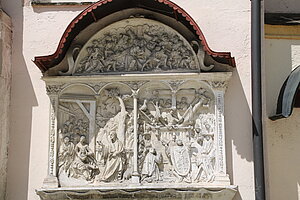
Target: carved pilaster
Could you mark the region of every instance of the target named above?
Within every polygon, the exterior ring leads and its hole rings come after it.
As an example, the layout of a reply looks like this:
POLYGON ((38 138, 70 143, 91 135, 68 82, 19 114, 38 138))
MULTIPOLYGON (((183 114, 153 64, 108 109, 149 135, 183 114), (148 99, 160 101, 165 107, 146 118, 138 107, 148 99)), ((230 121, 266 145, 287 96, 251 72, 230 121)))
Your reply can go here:
POLYGON ((138 119, 138 108, 137 93, 135 92, 133 92, 133 97, 134 111, 133 109, 134 115, 134 138, 133 155, 133 167, 132 182, 135 183, 139 183, 140 177, 139 178, 138 167, 138 123, 137 125, 138 119))
POLYGON ((46 178, 44 179, 43 186, 48 188, 50 187, 54 187, 52 188, 58 187, 57 170, 57 121, 58 101, 58 97, 57 93, 58 91, 57 87, 47 86, 47 92, 49 96, 50 100, 50 112, 49 133, 49 137, 48 168, 48 173, 46 178))
POLYGON ((227 82, 225 81, 213 81, 212 80, 211 85, 215 90, 218 90, 225 91, 227 86, 227 82))
POLYGON ((227 85, 225 81, 213 81, 212 85, 214 89, 215 99, 215 105, 216 127, 216 135, 215 135, 217 146, 217 151, 216 176, 215 181, 220 182, 222 182, 222 184, 228 184, 229 186, 230 182, 229 177, 226 172, 226 161, 225 140, 225 135, 224 114, 224 96, 225 90, 227 85))

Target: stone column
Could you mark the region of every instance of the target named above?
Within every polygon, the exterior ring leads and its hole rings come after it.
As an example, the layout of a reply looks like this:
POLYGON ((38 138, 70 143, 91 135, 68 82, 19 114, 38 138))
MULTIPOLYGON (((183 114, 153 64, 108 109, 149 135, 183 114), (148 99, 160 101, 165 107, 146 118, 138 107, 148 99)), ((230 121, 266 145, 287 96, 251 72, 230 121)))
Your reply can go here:
POLYGON ((215 100, 215 109, 216 123, 215 125, 216 129, 215 140, 217 145, 216 156, 216 176, 215 181, 222 184, 223 185, 230 185, 230 182, 229 177, 226 172, 226 161, 225 140, 225 136, 224 115, 224 96, 227 85, 228 84, 224 81, 213 81, 212 84, 214 90, 215 100))
POLYGON ((135 91, 133 92, 134 108, 134 141, 133 158, 133 167, 132 182, 135 183, 139 183, 140 178, 139 180, 138 165, 138 122, 137 124, 138 118, 138 109, 137 96, 137 92, 135 91))
POLYGON ((8 149, 9 139, 9 107, 10 103, 11 77, 11 55, 12 37, 11 20, 9 16, 7 15, 0 9, 0 199, 5 199, 6 192, 7 174, 8 149))
POLYGON ((96 143, 96 131, 95 133, 96 129, 96 103, 97 102, 94 101, 90 102, 90 113, 91 119, 89 119, 89 145, 92 150, 95 151, 96 143))
POLYGON ((48 162, 48 172, 47 176, 44 180, 43 185, 43 187, 48 188, 54 188, 58 187, 57 170, 57 153, 58 133, 57 126, 58 106, 59 102, 58 101, 58 94, 60 90, 60 87, 56 85, 47 85, 47 93, 50 99, 50 105, 49 120, 50 118, 49 125, 49 141, 48 162))

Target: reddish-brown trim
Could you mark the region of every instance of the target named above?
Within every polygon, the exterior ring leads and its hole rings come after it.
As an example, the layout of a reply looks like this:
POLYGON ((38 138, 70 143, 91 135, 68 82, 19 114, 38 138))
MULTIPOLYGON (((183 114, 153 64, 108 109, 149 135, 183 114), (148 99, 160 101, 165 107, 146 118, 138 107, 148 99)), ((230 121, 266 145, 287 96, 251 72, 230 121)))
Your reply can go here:
POLYGON ((157 0, 161 3, 163 3, 171 7, 176 11, 182 15, 193 27, 193 28, 198 36, 203 46, 204 50, 205 51, 210 55, 214 57, 223 57, 229 59, 229 64, 234 67, 235 67, 235 63, 234 58, 231 57, 231 53, 229 52, 216 52, 210 49, 204 35, 201 30, 197 24, 189 14, 176 4, 168 0, 157 0))
MULTIPOLYGON (((69 36, 74 32, 74 27, 82 20, 88 17, 92 17, 93 21, 98 21, 93 11, 102 6, 113 1, 114 0, 103 0, 95 3, 90 6, 80 13, 78 16, 73 19, 66 29, 61 38, 56 51, 53 55, 39 56, 35 57, 34 62, 42 72, 46 71, 57 64, 62 60, 61 56, 66 53, 66 41, 75 39, 69 36)), ((210 49, 206 40, 201 30, 197 24, 192 18, 189 14, 176 4, 168 0, 147 0, 150 1, 157 2, 165 4, 172 8, 175 14, 174 15, 177 19, 177 12, 184 17, 187 22, 192 26, 199 38, 203 46, 205 52, 210 55, 214 58, 222 58, 227 60, 227 64, 232 65, 230 66, 235 67, 235 61, 230 52, 216 52, 210 49)))

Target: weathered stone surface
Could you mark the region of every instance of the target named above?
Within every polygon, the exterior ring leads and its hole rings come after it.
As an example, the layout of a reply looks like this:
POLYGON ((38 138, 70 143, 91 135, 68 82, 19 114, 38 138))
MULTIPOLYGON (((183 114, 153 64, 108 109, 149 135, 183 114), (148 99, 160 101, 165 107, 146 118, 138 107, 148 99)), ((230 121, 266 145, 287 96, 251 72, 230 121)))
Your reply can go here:
POLYGON ((204 50, 199 47, 196 53, 192 46, 197 41, 189 42, 172 28, 153 20, 135 17, 111 24, 94 35, 82 48, 76 47, 67 54, 69 68, 68 72, 60 72, 60 76, 44 77, 47 93, 50 99, 48 176, 44 180, 44 189, 38 192, 42 199, 57 198, 86 199, 109 198, 135 198, 150 199, 154 198, 187 199, 232 199, 235 192, 230 183, 226 168, 224 114, 224 95, 232 72, 201 73, 205 70, 209 70, 215 66, 204 66, 204 50), (217 192, 207 191, 206 187, 217 187, 217 192), (82 187, 95 188, 80 192, 82 187), (75 188, 68 192, 61 188, 75 188), (49 197, 47 189, 54 191, 49 197))
POLYGON ((10 99, 11 77, 11 36, 12 38, 11 31, 11 25, 10 18, 0 9, 0 199, 4 199, 6 194, 7 163, 8 157, 9 128, 9 111, 10 99))
POLYGON ((92 37, 82 47, 78 45, 70 48, 66 56, 68 61, 68 72, 60 72, 61 75, 93 75, 97 74, 144 73, 179 72, 193 72, 208 71, 212 69, 214 65, 205 66, 204 61, 205 53, 202 46, 199 41, 188 41, 174 29, 160 22, 140 17, 135 17, 123 20, 114 23, 102 29, 92 37), (198 49, 195 52, 194 48, 198 49))
POLYGON ((155 185, 147 187, 141 186, 136 186, 132 185, 127 187, 105 187, 83 188, 63 188, 54 190, 48 189, 36 190, 37 194, 41 197, 42 200, 53 200, 51 199, 69 200, 90 199, 88 200, 107 199, 121 199, 125 200, 136 199, 148 200, 159 199, 164 199, 175 200, 179 199, 200 200, 228 200, 233 198, 238 188, 232 186, 224 187, 210 187, 192 186, 188 187, 179 185, 174 187, 165 188, 159 185, 155 185))
POLYGON ((87 196, 79 197, 76 193, 84 187, 104 187, 109 190, 130 185, 129 189, 134 191, 138 188, 145 188, 136 198, 168 197, 173 192, 168 191, 176 186, 179 191, 188 188, 197 188, 197 190, 188 190, 186 194, 179 192, 171 195, 173 199, 180 198, 204 198, 219 199, 218 195, 224 196, 223 192, 216 194, 200 194, 196 192, 203 186, 224 188, 231 187, 226 170, 224 122, 224 102, 223 98, 231 73, 217 73, 178 73, 156 74, 124 75, 65 77, 44 77, 51 104, 50 117, 49 166, 48 172, 50 177, 57 177, 58 181, 50 186, 46 177, 43 192, 37 192, 43 198, 50 198, 46 192, 49 188, 53 188, 53 195, 62 198, 65 192, 57 192, 70 187, 74 188, 70 194, 75 199, 118 198, 130 198, 132 194, 117 193, 103 194, 99 195, 97 189, 88 191, 87 196), (153 186, 159 186, 164 192, 161 197, 157 191, 151 191, 153 186))

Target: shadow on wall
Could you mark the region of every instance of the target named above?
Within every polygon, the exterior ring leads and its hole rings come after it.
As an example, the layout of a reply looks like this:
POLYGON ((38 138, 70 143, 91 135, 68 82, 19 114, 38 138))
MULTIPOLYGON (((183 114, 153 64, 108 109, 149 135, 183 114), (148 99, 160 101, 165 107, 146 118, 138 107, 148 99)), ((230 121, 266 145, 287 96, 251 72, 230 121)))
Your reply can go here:
POLYGON ((30 150, 32 115, 32 108, 38 105, 26 64, 24 59, 23 50, 23 22, 24 18, 23 13, 22 1, 16 0, 9 1, 2 1, 3 10, 12 18, 13 32, 12 67, 12 85, 11 94, 10 117, 10 130, 9 141, 8 166, 7 199, 12 200, 20 199, 25 200, 27 199, 28 185, 30 150))
POLYGON ((253 169, 249 163, 253 163, 252 136, 252 118, 248 103, 242 85, 239 75, 237 70, 234 70, 232 77, 229 83, 228 88, 225 95, 225 118, 226 140, 227 171, 230 177, 231 184, 238 185, 238 191, 235 196, 234 200, 239 200, 243 199, 240 192, 242 189, 245 196, 247 192, 253 193, 253 188, 249 188, 249 186, 253 180, 253 169))
POLYGON ((293 64, 292 60, 296 61, 300 51, 295 51, 295 46, 300 45, 300 41, 287 40, 267 39, 265 43, 265 61, 266 65, 265 70, 265 82, 266 88, 265 92, 266 98, 266 113, 268 117, 275 115, 276 111, 277 102, 280 91, 281 88, 289 74, 291 73, 293 64))
POLYGON ((300 143, 300 108, 294 108, 293 113, 289 118, 272 121, 267 118, 274 115, 276 111, 278 97, 280 90, 286 79, 292 70, 292 67, 300 64, 299 53, 300 40, 276 39, 267 39, 265 43, 266 83, 266 89, 265 93, 266 97, 266 120, 264 129, 265 151, 265 170, 267 185, 267 194, 269 199, 276 200, 289 199, 294 200, 299 199, 300 189, 300 172, 299 174, 300 159, 299 155, 300 149, 299 143, 300 143))
MULTIPOLYGON (((75 12, 82 11, 86 8, 92 4, 82 5, 78 4, 76 5, 61 5, 45 6, 33 5, 33 7, 32 7, 34 12, 37 13, 54 12, 71 11, 75 12)), ((74 17, 77 16, 76 14, 74 17)))
POLYGON ((289 199, 290 200, 299 200, 300 188, 300 175, 299 170, 300 162, 300 158, 299 154, 300 150, 300 108, 294 108, 293 114, 288 118, 284 119, 280 119, 275 121, 268 120, 267 124, 268 144, 267 148, 268 156, 267 168, 268 170, 268 181, 269 189, 268 193, 270 197, 270 199, 275 200, 289 199))

